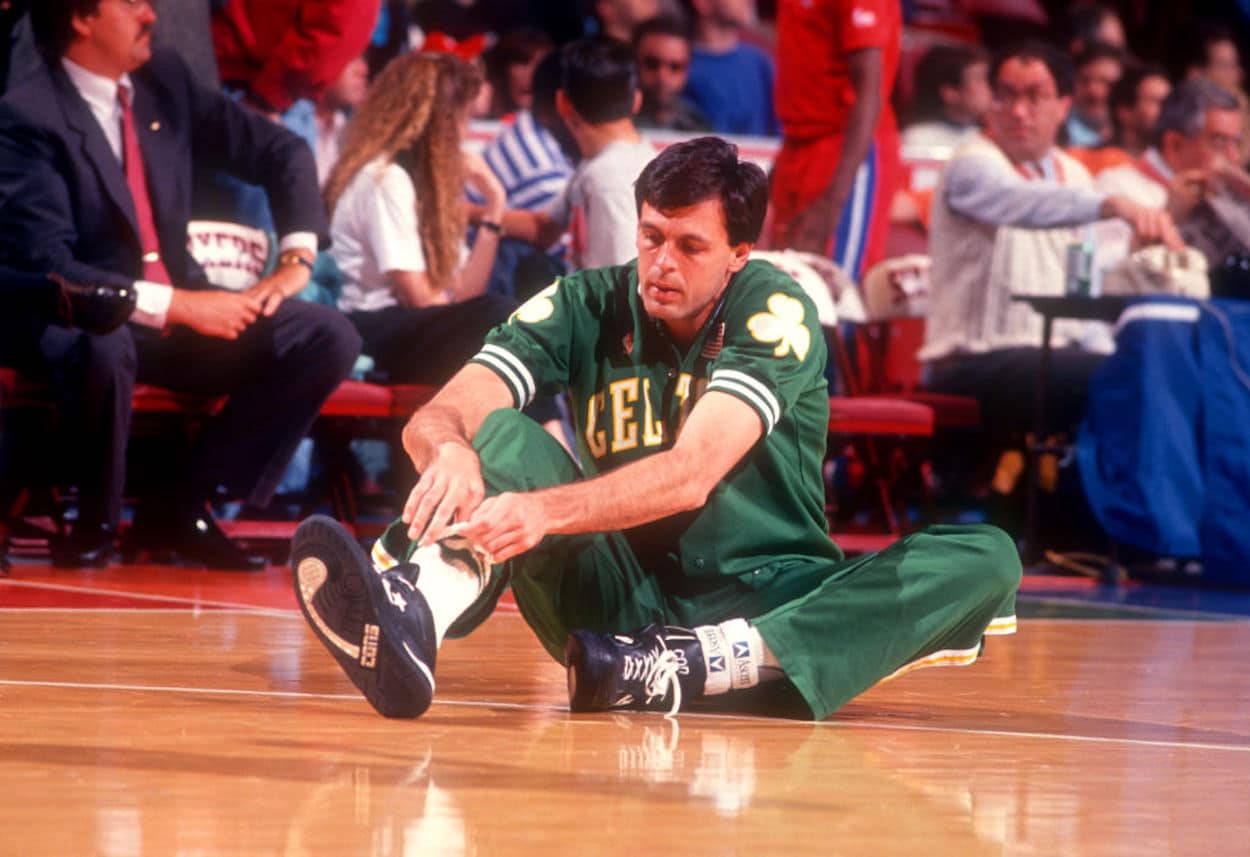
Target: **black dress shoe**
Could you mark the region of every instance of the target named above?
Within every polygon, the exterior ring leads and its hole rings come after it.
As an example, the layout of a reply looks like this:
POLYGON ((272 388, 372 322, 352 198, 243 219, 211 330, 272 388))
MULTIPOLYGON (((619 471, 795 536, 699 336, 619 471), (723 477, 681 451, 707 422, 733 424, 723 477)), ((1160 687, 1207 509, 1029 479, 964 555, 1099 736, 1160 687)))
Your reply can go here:
POLYGON ((261 571, 267 564, 265 558, 246 554, 220 529, 210 514, 202 512, 178 522, 146 522, 139 515, 126 541, 125 552, 128 561, 165 562, 190 566, 198 566, 214 570, 245 571, 261 571))
POLYGON ((51 561, 55 567, 62 568, 107 567, 112 560, 116 541, 116 534, 114 528, 106 523, 97 525, 76 526, 70 535, 53 539, 50 546, 51 561))
POLYGON ((48 278, 57 284, 58 291, 56 313, 59 320, 68 327, 75 327, 92 334, 108 334, 129 320, 135 308, 138 293, 133 285, 119 286, 98 284, 92 285, 73 283, 56 274, 49 274, 48 278))

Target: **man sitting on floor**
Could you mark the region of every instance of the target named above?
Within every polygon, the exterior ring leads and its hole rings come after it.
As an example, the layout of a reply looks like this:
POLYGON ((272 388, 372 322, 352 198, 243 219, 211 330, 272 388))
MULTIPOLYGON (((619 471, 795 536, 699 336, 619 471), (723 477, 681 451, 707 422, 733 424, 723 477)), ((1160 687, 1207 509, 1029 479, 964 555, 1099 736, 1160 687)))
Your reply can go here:
POLYGON ((385 716, 418 717, 432 702, 436 653, 445 635, 464 636, 489 616, 502 592, 511 586, 521 613, 549 653, 568 667, 572 710, 678 708, 684 699, 742 691, 763 682, 787 680, 797 689, 813 718, 823 718, 877 681, 915 665, 974 661, 986 634, 1012 632, 1020 563, 1013 544, 1000 530, 983 525, 935 527, 905 538, 878 554, 847 560, 826 533, 821 476, 828 416, 821 332, 814 306, 795 282, 768 263, 748 260, 767 207, 767 178, 724 140, 706 137, 670 146, 644 169, 635 186, 637 261, 565 276, 524 304, 404 430, 405 447, 421 475, 401 516, 375 544, 371 560, 341 527, 327 518, 310 518, 296 532, 291 559, 299 602, 312 628, 372 705, 385 716), (576 412, 582 472, 550 435, 516 411, 540 392, 568 389, 576 412))

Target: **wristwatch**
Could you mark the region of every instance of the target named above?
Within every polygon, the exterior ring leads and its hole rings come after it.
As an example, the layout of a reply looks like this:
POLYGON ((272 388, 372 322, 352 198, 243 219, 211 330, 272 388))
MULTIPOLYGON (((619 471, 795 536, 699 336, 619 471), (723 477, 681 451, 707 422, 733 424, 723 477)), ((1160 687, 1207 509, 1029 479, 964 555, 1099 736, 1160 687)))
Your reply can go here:
POLYGON ((314 263, 299 252, 295 250, 289 250, 281 253, 278 258, 278 266, 284 266, 294 264, 302 265, 312 272, 314 268, 314 263))

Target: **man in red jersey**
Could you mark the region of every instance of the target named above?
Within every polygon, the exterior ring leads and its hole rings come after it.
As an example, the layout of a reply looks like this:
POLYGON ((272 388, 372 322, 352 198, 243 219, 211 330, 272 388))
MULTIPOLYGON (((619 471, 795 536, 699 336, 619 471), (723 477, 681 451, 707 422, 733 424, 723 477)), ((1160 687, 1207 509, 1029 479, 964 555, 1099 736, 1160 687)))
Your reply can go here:
POLYGON ((899 134, 889 98, 898 68, 902 22, 899 0, 779 0, 776 105, 785 138, 775 163, 772 188, 775 221, 773 245, 828 255, 857 281, 868 267, 884 255, 889 204, 899 173, 899 134))

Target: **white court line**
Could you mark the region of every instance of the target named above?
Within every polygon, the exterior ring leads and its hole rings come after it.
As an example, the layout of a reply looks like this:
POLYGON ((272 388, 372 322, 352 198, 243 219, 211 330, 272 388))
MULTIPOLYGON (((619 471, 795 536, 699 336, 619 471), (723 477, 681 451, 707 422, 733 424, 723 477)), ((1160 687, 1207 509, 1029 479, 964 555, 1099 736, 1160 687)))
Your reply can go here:
MULTIPOLYGON (((219 608, 212 612, 224 612, 231 611, 278 617, 300 616, 298 608, 283 609, 232 602, 143 593, 93 587, 84 587, 35 581, 0 579, 0 586, 68 592, 79 594, 126 598, 186 605, 188 609, 203 607, 219 608)), ((7 610, 18 610, 29 613, 35 610, 74 612, 127 612, 132 610, 136 612, 158 612, 154 609, 145 611, 139 608, 83 607, 8 608, 0 607, 0 611, 7 610)), ((498 604, 495 611, 511 614, 520 613, 514 604, 498 604)), ((171 609, 164 612, 179 612, 171 609)))
MULTIPOLYGON (((288 616, 293 614, 290 610, 231 602, 176 596, 151 594, 91 587, 82 587, 36 581, 0 580, 0 586, 10 586, 19 588, 38 589, 92 595, 127 598, 144 601, 151 601, 175 604, 184 604, 190 607, 203 607, 226 608, 264 615, 277 616, 288 616)), ((59 608, 73 613, 77 608, 59 608)), ((90 608, 96 610, 100 610, 109 608, 90 608)))
MULTIPOLYGON (((1105 737, 997 729, 985 729, 882 723, 870 721, 825 721, 811 722, 737 714, 684 712, 679 716, 683 719, 757 722, 780 728, 863 728, 907 732, 919 732, 1065 741, 1123 746, 1175 749, 1207 750, 1250 753, 1250 745, 1238 745, 1105 737)), ((360 694, 325 694, 302 692, 114 684, 10 680, 0 679, 0 686, 78 689, 302 699, 361 700, 360 694)), ((434 700, 433 706, 504 709, 568 714, 565 706, 558 706, 483 700, 434 700)))
MULTIPOLYGON (((1147 621, 1153 616, 1179 616, 1185 619, 1204 620, 1216 622, 1243 622, 1250 621, 1250 617, 1243 614, 1220 612, 1190 608, 1172 608, 1124 603, 1091 601, 1075 597, 1051 596, 1035 596, 1022 592, 1017 599, 1019 603, 1034 605, 1071 607, 1137 614, 1147 621)), ((1131 621, 1113 616, 1098 616, 1092 618, 1118 622, 1131 621)), ((1090 621, 1077 617, 1062 617, 1065 621, 1090 621)), ((1039 621, 1035 619, 1025 619, 1021 621, 1039 621)), ((1061 617, 1054 617, 1055 620, 1061 620, 1061 617)))

